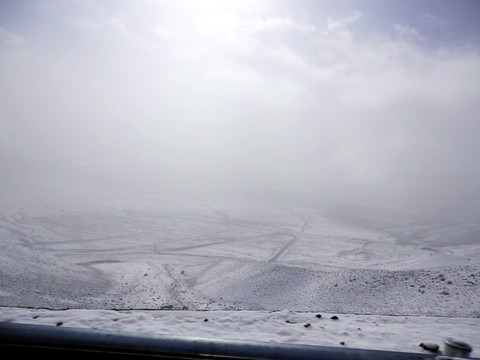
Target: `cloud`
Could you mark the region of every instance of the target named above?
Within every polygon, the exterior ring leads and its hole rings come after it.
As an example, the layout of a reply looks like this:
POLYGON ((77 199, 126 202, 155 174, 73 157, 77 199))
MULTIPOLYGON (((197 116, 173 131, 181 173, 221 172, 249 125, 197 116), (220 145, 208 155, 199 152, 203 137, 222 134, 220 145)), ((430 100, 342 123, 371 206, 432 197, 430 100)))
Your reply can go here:
POLYGON ((310 33, 316 31, 316 27, 312 24, 302 24, 295 21, 290 18, 257 18, 253 21, 253 25, 248 27, 254 28, 254 32, 261 31, 299 31, 303 33, 310 33))
POLYGON ((117 17, 111 17, 105 21, 106 25, 108 26, 114 31, 123 36, 127 35, 129 33, 125 24, 123 20, 117 17))
POLYGON ((339 31, 344 30, 351 24, 355 22, 360 19, 363 15, 359 12, 357 11, 352 14, 344 17, 336 18, 328 17, 327 20, 327 30, 332 31, 339 31))
POLYGON ((443 28, 447 26, 448 22, 439 17, 429 13, 425 14, 422 14, 420 18, 422 23, 435 28, 443 28))
POLYGON ((65 22, 51 23, 50 33, 67 35, 70 52, 62 48, 34 48, 19 61, 13 53, 5 52, 2 56, 6 77, 0 86, 2 123, 2 168, 29 167, 40 173, 69 174, 94 180, 182 184, 185 188, 270 191, 281 189, 367 205, 389 206, 433 212, 478 211, 480 172, 474 164, 480 150, 475 134, 480 130, 477 122, 480 75, 478 48, 428 47, 428 38, 417 30, 395 22, 382 29, 376 22, 369 31, 361 32, 367 24, 359 11, 340 16, 327 13, 318 18, 301 16, 305 12, 293 3, 288 6, 226 7, 220 2, 210 2, 208 7, 188 6, 188 2, 153 2, 135 3, 126 1, 116 5, 89 3, 88 7, 74 10, 63 7, 61 17, 70 19, 70 32, 65 32, 65 22), (400 36, 387 35, 393 26, 400 36), (32 151, 24 144, 33 144, 32 151))
POLYGON ((25 43, 25 41, 22 37, 11 32, 1 27, 0 28, 0 40, 1 40, 6 43, 17 45, 21 45, 25 43))
POLYGON ((402 25, 398 23, 394 25, 394 28, 396 32, 402 39, 415 40, 421 40, 423 39, 415 28, 402 25))

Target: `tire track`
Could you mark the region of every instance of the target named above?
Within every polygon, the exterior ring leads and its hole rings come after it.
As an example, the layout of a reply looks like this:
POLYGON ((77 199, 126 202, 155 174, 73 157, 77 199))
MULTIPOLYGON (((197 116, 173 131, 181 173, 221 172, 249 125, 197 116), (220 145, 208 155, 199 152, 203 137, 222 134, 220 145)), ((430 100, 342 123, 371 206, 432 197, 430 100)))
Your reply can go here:
POLYGON ((272 263, 278 261, 285 253, 289 251, 298 240, 302 237, 305 232, 306 229, 309 225, 308 221, 304 218, 302 218, 304 222, 301 229, 298 233, 294 234, 290 234, 293 238, 290 240, 268 259, 267 263, 272 263))
POLYGON ((253 236, 249 236, 240 238, 229 238, 212 242, 205 243, 194 245, 185 246, 173 248, 164 248, 161 250, 168 251, 182 251, 211 246, 218 245, 218 244, 238 242, 247 241, 260 238, 270 237, 284 235, 291 235, 293 234, 282 232, 275 232, 271 233, 263 234, 253 236))
POLYGON ((269 263, 275 262, 289 249, 290 249, 297 240, 298 239, 298 235, 292 234, 293 238, 290 240, 282 247, 269 259, 268 260, 269 263))

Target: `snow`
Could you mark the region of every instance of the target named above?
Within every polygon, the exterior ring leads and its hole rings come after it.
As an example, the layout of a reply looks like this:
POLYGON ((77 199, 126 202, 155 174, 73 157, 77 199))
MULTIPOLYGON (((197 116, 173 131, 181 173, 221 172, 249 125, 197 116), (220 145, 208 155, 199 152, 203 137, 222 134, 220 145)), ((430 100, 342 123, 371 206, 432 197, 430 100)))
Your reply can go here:
POLYGON ((443 350, 443 341, 447 338, 452 337, 468 343, 473 346, 472 357, 478 357, 480 353, 480 318, 463 318, 441 317, 364 315, 282 311, 201 311, 143 310, 127 311, 74 309, 60 310, 7 308, 3 307, 0 311, 0 321, 13 321, 17 323, 72 327, 128 332, 233 340, 260 341, 294 344, 302 344, 423 353, 429 353, 420 347, 420 343, 432 342, 438 344, 443 350), (339 320, 331 319, 335 314, 339 320))
POLYGON ((478 236, 480 228, 479 219, 442 219, 372 214, 340 216, 321 206, 277 203, 258 198, 179 196, 156 192, 129 191, 76 184, 71 188, 22 185, 1 187, 0 223, 0 321, 53 325, 198 337, 265 341, 415 352, 424 352, 419 343, 432 342, 443 346, 443 340, 452 337, 468 343, 474 348, 472 356, 480 356, 480 257, 478 236))

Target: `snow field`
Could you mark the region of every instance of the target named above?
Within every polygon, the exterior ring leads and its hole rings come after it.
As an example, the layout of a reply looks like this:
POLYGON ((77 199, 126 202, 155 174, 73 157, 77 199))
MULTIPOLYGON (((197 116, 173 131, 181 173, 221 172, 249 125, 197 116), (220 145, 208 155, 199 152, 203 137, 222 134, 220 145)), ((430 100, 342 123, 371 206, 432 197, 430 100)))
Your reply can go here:
POLYGON ((85 193, 63 192, 58 189, 22 189, 6 188, 0 190, 4 202, 0 206, 0 320, 66 326, 160 333, 173 335, 284 342, 406 351, 424 351, 417 346, 421 342, 442 342, 445 337, 457 337, 479 349, 480 281, 479 222, 471 219, 412 219, 373 215, 342 217, 314 207, 287 206, 249 199, 227 198, 172 198, 163 194, 141 193, 119 194, 112 190, 87 189, 85 193), (335 313, 340 320, 329 319, 335 313))

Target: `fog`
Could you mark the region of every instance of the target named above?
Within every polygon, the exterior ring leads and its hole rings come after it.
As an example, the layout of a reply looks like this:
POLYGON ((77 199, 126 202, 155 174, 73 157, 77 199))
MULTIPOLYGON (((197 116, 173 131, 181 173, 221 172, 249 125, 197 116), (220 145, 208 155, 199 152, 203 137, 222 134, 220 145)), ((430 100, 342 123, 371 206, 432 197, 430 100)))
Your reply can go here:
POLYGON ((360 206, 407 210, 429 215, 480 215, 480 143, 477 138, 480 133, 480 78, 479 27, 474 18, 478 5, 470 1, 455 1, 455 7, 444 2, 406 2, 401 12, 384 4, 359 2, 265 1, 224 2, 220 1, 14 1, 0 4, 0 181, 50 179, 66 182, 83 182, 183 192, 209 193, 338 202, 360 206))

